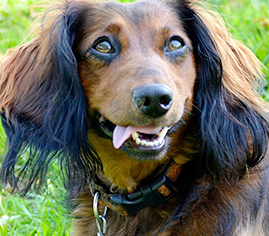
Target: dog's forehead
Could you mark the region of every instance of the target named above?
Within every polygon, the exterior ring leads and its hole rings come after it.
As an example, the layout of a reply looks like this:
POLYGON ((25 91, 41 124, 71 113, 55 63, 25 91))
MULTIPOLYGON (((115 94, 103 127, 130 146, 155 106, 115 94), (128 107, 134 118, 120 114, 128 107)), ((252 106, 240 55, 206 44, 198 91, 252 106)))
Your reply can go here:
POLYGON ((172 9, 169 9, 168 5, 163 2, 152 1, 148 0, 150 1, 144 0, 146 1, 139 1, 127 4, 116 2, 108 2, 104 3, 104 8, 107 10, 111 10, 128 20, 129 20, 135 23, 139 23, 152 18, 165 18, 170 15, 172 9))
POLYGON ((99 24, 101 24, 105 27, 107 25, 111 24, 120 25, 124 22, 125 26, 127 22, 129 27, 145 27, 150 26, 151 28, 155 26, 158 27, 173 27, 177 28, 181 27, 176 13, 172 7, 167 3, 163 1, 147 0, 143 1, 139 1, 127 4, 123 4, 118 2, 98 2, 98 9, 95 13, 96 20, 99 19, 99 24))

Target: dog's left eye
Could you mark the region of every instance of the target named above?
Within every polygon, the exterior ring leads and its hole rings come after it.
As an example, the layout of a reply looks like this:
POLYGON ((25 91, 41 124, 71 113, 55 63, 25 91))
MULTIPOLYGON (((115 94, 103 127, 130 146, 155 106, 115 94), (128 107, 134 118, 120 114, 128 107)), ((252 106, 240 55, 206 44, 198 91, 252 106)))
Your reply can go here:
POLYGON ((164 54, 170 57, 170 58, 174 58, 178 57, 183 56, 183 55, 186 51, 186 46, 184 41, 181 37, 177 36, 172 36, 166 43, 164 47, 164 54))
POLYGON ((172 39, 168 44, 167 46, 170 51, 174 51, 179 49, 183 47, 182 41, 181 43, 180 41, 176 39, 172 39))

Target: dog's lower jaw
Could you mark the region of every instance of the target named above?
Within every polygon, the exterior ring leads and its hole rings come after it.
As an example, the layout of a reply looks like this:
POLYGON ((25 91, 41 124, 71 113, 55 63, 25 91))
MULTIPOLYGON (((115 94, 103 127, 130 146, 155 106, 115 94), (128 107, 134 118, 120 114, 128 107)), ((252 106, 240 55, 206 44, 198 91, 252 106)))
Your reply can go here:
POLYGON ((160 147, 153 148, 146 148, 148 147, 142 148, 137 148, 136 145, 134 145, 132 140, 127 140, 121 148, 121 150, 125 152, 127 155, 136 160, 139 161, 143 162, 144 161, 155 161, 162 160, 164 157, 167 151, 169 146, 169 142, 170 142, 168 137, 166 137, 160 147))

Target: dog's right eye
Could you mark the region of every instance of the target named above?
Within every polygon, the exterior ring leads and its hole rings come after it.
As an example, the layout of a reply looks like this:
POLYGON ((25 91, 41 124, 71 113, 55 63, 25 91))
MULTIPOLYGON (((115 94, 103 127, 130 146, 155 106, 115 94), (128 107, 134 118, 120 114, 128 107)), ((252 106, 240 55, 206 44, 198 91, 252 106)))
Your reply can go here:
POLYGON ((103 36, 98 38, 97 38, 85 55, 86 57, 91 56, 103 61, 108 62, 112 61, 118 54, 120 50, 120 47, 117 41, 111 37, 103 36))
POLYGON ((116 51, 113 45, 113 40, 105 36, 98 38, 94 43, 92 47, 97 53, 106 54, 112 54, 116 52, 116 51))
POLYGON ((111 52, 113 47, 112 46, 107 40, 102 40, 104 41, 101 41, 95 44, 93 48, 99 52, 102 53, 109 53, 111 52))

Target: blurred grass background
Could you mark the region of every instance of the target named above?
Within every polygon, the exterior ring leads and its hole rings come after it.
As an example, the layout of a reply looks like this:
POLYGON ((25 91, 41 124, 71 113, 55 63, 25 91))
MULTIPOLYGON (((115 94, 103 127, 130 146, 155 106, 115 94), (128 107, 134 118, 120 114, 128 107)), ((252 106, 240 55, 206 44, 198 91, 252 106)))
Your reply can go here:
MULTIPOLYGON (((41 194, 31 194, 24 198, 15 197, 9 194, 0 188, 0 236, 10 235, 15 236, 36 236, 69 235, 72 228, 71 220, 68 216, 69 212, 64 207, 65 192, 57 173, 57 165, 53 165, 48 174, 48 188, 44 189, 41 194)), ((232 35, 251 49, 267 68, 269 68, 269 0, 208 0, 223 16, 227 24, 232 35)), ((40 12, 40 8, 35 8, 32 6, 40 0, 0 0, 0 53, 4 54, 8 48, 14 47, 24 41, 28 33, 28 28, 37 16, 36 12, 40 12)), ((0 126, 0 153, 4 153, 5 134, 0 126)), ((265 85, 264 94, 264 98, 269 101, 269 88, 265 85)), ((264 70, 267 81, 269 81, 269 75, 268 71, 264 70)), ((21 163, 25 160, 22 158, 21 163)))

